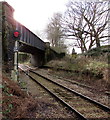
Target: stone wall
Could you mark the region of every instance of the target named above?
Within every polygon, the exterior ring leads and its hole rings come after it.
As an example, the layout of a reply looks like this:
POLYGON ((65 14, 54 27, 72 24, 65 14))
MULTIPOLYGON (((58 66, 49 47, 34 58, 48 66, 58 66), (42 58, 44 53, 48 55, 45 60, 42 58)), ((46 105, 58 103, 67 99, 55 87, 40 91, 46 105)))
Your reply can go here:
POLYGON ((49 62, 51 60, 60 59, 64 57, 65 55, 65 53, 58 53, 49 46, 49 44, 46 44, 45 58, 45 63, 49 62))
POLYGON ((13 62, 14 60, 14 53, 13 55, 14 45, 15 42, 12 38, 12 33, 15 28, 15 23, 16 25, 14 18, 13 20, 13 15, 14 9, 6 2, 0 2, 1 6, 2 6, 0 10, 2 10, 2 17, 1 15, 2 23, 2 52, 3 66, 3 70, 7 71, 7 72, 12 70, 14 65, 13 66, 14 62, 13 62))
POLYGON ((2 67, 2 4, 0 2, 0 73, 1 75, 2 67))

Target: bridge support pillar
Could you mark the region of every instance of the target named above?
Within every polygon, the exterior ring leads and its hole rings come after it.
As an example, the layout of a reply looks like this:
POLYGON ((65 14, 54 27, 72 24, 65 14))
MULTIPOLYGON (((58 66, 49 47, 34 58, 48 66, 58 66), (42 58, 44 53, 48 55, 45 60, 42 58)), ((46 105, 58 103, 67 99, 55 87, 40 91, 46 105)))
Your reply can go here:
POLYGON ((39 52, 33 55, 31 55, 31 59, 30 60, 32 65, 36 67, 39 67, 43 65, 44 64, 45 54, 44 52, 40 53, 42 52, 39 52))

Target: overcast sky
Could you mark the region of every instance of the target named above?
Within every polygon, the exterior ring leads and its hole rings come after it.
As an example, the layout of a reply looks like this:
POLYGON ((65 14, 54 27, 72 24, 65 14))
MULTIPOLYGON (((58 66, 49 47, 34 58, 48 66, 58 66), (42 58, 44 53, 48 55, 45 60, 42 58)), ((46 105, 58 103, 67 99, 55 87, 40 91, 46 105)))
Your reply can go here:
POLYGON ((21 23, 27 27, 34 32, 37 31, 41 31, 45 28, 47 23, 48 23, 48 19, 52 17, 52 15, 56 12, 61 12, 65 11, 67 2, 69 0, 4 0, 6 1, 15 9, 14 18, 21 23))
MULTIPOLYGON (((46 39, 45 35, 42 34, 44 30, 45 29, 49 19, 50 18, 52 17, 54 13, 59 12, 64 12, 66 9, 66 4, 67 4, 69 0, 0 0, 1 1, 6 1, 15 9, 14 16, 14 17, 16 20, 24 25, 36 34, 36 32, 38 36, 45 41, 46 41, 46 39), (40 37, 39 35, 40 33, 40 37)), ((87 1, 98 1, 96 0, 84 0, 87 1)), ((85 1, 83 0, 75 0, 78 1, 85 1)), ((105 0, 101 0, 99 1, 103 1, 105 0)), ((78 52, 79 52, 78 48, 77 51, 78 52)))
POLYGON ((49 20, 49 18, 51 18, 52 17, 54 13, 58 12, 62 12, 63 13, 66 9, 66 4, 67 4, 69 0, 0 0, 1 1, 5 1, 9 3, 14 9, 15 10, 14 14, 14 18, 19 22, 24 25, 40 37, 43 41, 47 41, 46 38, 46 36, 44 34, 44 29, 45 29, 47 24, 49 20))

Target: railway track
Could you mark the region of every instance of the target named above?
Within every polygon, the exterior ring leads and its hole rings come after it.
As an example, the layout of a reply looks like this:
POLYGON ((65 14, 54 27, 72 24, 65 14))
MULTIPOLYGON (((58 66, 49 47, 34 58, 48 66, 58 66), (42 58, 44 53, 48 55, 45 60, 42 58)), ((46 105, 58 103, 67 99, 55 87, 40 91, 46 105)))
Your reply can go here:
MULTIPOLYGON (((96 90, 90 86, 77 82, 73 80, 71 80, 61 77, 55 75, 55 77, 59 79, 63 79, 63 81, 66 81, 70 83, 71 84, 75 84, 80 86, 83 87, 94 90, 96 90)), ((67 72, 68 72, 68 70, 66 71, 65 69, 61 69, 62 72, 63 70, 67 72)), ((47 68, 51 69, 51 67, 46 67, 47 70, 47 68)), ((42 68, 45 69, 45 66, 44 68, 42 67, 41 66, 41 70, 42 68)), ((52 75, 50 73, 47 74, 52 75)), ((54 76, 53 74, 52 76, 54 76)))
MULTIPOLYGON (((60 79, 66 82, 69 83, 74 86, 74 85, 77 85, 77 86, 83 87, 83 88, 87 88, 89 92, 89 91, 93 93, 102 94, 102 96, 98 98, 100 99, 100 101, 102 101, 102 104, 104 104, 108 106, 109 103, 107 102, 107 100, 105 101, 105 100, 101 100, 100 98, 102 98, 102 99, 106 97, 109 97, 110 96, 110 93, 109 90, 107 90, 106 91, 102 89, 102 90, 99 90, 99 89, 95 88, 93 86, 87 85, 83 83, 80 83, 80 82, 74 80, 73 79, 71 80, 71 79, 67 79, 58 75, 58 76, 57 75, 53 75, 51 73, 48 72, 47 73, 49 76, 55 77, 57 79, 58 78, 58 81, 60 79), (96 91, 98 91, 96 92, 96 91), (103 95, 105 95, 103 96, 103 95), (104 102, 103 102, 104 101, 104 102)), ((68 70, 68 69, 64 69, 64 68, 54 68, 54 67, 49 67, 49 66, 42 66, 42 67, 40 67, 41 70, 47 71, 46 70, 53 70, 53 71, 64 71, 64 72, 69 72, 69 73, 80 73, 78 71, 74 71, 74 70, 68 70)), ((97 98, 97 95, 94 94, 96 97, 97 98)), ((88 95, 87 95, 88 96, 88 95)), ((96 100, 97 101, 97 100, 96 100)), ((99 100, 98 101, 99 101, 99 100)))
POLYGON ((108 120, 110 116, 109 117, 110 109, 106 106, 101 104, 79 93, 64 86, 49 79, 31 70, 30 69, 29 75, 27 74, 30 78, 42 87, 58 100, 63 104, 69 109, 77 114, 81 119, 81 120, 85 119, 83 120, 108 120))
MULTIPOLYGON (((39 68, 44 69, 49 69, 59 71, 61 71, 73 73, 79 73, 81 71, 72 70, 60 68, 56 68, 47 66, 43 66, 39 68)), ((83 87, 93 90, 97 90, 91 86, 86 85, 75 81, 73 79, 72 81, 68 79, 65 79, 61 77, 57 76, 59 78, 63 79, 63 81, 66 81, 72 83, 70 84, 75 84, 80 86, 83 87)), ((56 76, 55 75, 55 77, 56 77, 56 76)))

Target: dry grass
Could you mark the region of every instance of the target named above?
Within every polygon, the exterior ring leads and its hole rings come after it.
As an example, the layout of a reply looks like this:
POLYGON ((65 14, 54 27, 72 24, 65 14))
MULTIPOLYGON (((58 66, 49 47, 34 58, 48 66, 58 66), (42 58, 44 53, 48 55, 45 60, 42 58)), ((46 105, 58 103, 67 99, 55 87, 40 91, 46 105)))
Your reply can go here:
POLYGON ((94 57, 96 58, 83 56, 78 56, 78 57, 74 59, 75 58, 69 57, 69 58, 67 57, 62 60, 58 61, 59 60, 55 61, 50 61, 47 65, 51 66, 55 68, 60 68, 58 67, 71 70, 75 70, 79 72, 77 73, 72 72, 74 73, 59 72, 58 70, 57 75, 71 79, 73 79, 85 84, 89 84, 91 86, 96 86, 96 89, 99 84, 99 88, 98 86, 99 89, 102 85, 105 90, 110 84, 110 79, 109 81, 110 75, 109 71, 110 69, 110 65, 108 64, 108 60, 106 60, 107 56, 101 56, 98 58, 94 57))

